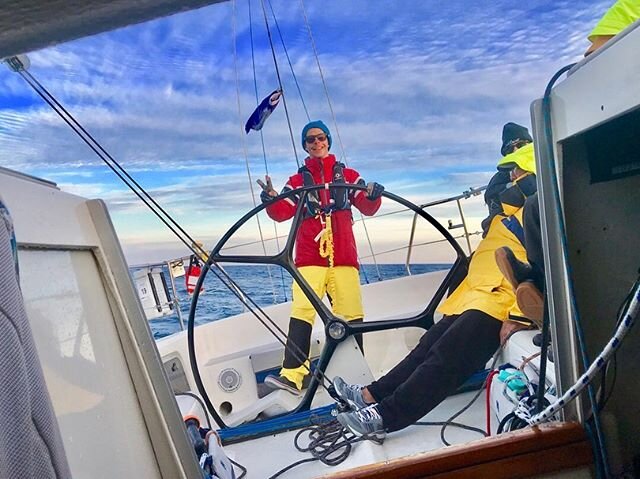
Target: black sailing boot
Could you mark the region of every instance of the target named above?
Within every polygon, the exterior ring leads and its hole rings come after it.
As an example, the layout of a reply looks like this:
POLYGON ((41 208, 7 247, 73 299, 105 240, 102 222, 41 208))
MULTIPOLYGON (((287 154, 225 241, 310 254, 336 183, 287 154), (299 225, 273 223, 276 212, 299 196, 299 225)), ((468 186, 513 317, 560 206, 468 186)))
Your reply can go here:
MULTIPOLYGON (((282 368, 279 376, 268 375, 263 383, 273 390, 282 389, 296 395, 301 395, 301 388, 296 384, 295 377, 301 374, 301 369, 305 370, 301 376, 308 374, 310 345, 312 329, 312 325, 305 321, 294 318, 290 318, 289 327, 282 368)), ((304 386, 304 377, 302 381, 304 386)))

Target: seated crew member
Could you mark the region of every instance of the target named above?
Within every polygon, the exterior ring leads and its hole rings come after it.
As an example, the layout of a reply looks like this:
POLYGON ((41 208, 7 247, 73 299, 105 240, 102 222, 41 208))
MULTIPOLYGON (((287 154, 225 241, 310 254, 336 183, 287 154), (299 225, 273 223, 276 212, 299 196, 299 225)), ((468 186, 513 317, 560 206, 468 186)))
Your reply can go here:
MULTIPOLYGON (((516 298, 520 309, 533 321, 541 324, 543 316, 545 280, 538 196, 537 193, 527 199, 524 207, 523 224, 527 257, 527 261, 521 261, 506 247, 496 251, 496 260, 500 269, 511 284, 516 293, 516 298)), ((584 56, 588 56, 640 18, 640 0, 618 0, 605 14, 590 33, 588 39, 591 43, 584 56)))
POLYGON ((525 144, 521 148, 505 156, 500 162, 502 169, 512 165, 511 174, 513 182, 499 194, 503 211, 492 218, 486 236, 479 244, 470 262, 468 275, 438 309, 444 316, 423 335, 418 345, 397 365, 383 377, 365 387, 347 384, 339 377, 334 378, 334 387, 339 396, 349 403, 354 409, 337 415, 340 423, 358 435, 397 431, 410 425, 425 415, 451 394, 472 374, 483 367, 500 345, 513 333, 528 326, 516 320, 525 320, 516 305, 513 291, 495 263, 495 249, 508 245, 520 259, 526 257, 521 230, 522 207, 526 196, 536 191, 535 164, 532 144, 525 144))
MULTIPOLYGON (((499 194, 505 189, 507 184, 512 181, 510 169, 503 166, 499 162, 497 167, 498 171, 490 180, 485 191, 484 199, 489 211, 489 215, 481 223, 484 238, 495 215, 504 212, 501 204, 499 194)), ((501 154, 503 158, 524 146, 532 142, 533 140, 527 128, 521 125, 511 122, 503 125, 502 138, 501 154)))
MULTIPOLYGON (((333 314, 347 321, 362 321, 364 316, 361 297, 356 244, 352 224, 352 205, 368 216, 375 214, 381 205, 381 197, 384 187, 377 183, 369 183, 366 190, 341 189, 318 190, 308 195, 305 216, 296 234, 295 266, 319 298, 330 295, 333 314)), ((283 364, 279 376, 268 375, 264 383, 275 389, 283 389, 298 395, 303 387, 303 380, 309 372, 310 339, 316 311, 297 283, 293 281, 293 300, 283 364)), ((305 186, 338 183, 366 185, 356 170, 344 166, 329 152, 332 142, 330 131, 322 121, 312 121, 302 129, 302 146, 309 155, 296 175, 291 176, 281 193, 305 186)), ((267 204, 266 213, 276 221, 285 221, 294 216, 300 198, 296 195, 274 203, 273 197, 278 195, 271 185, 270 177, 266 177, 266 183, 259 182, 263 188, 260 199, 267 204)), ((358 341, 362 350, 361 336, 358 341)))

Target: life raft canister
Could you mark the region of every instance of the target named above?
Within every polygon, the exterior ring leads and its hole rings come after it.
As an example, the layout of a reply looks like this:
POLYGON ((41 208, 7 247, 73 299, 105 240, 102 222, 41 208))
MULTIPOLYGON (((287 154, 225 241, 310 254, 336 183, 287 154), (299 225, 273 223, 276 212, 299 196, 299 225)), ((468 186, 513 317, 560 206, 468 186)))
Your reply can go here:
MULTIPOLYGON (((186 288, 189 295, 193 294, 195 290, 197 282, 201 273, 202 269, 198 260, 196 256, 192 254, 185 276, 186 288)), ((204 291, 203 286, 200 291, 204 291)))

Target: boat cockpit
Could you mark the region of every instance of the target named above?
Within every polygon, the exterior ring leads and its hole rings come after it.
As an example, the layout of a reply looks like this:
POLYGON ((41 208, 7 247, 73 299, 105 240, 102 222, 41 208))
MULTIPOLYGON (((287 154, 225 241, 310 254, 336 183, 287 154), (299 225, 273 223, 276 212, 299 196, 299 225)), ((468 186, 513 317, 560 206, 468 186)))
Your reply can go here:
MULTIPOLYGON (((399 203, 443 235, 450 250, 449 268, 368 285, 363 291, 364 303, 375 314, 362 324, 350 325, 332 315, 325 300, 306 290, 321 319, 313 331, 311 352, 318 362, 308 393, 299 399, 283 391, 259 398, 260 380, 278 365, 284 347, 264 332, 251 309, 231 318, 195 327, 197 297, 213 263, 274 263, 306 288, 291 262, 292 235, 282 250, 262 257, 230 253, 229 240, 262 206, 240 219, 212 252, 195 288, 189 330, 155 341, 105 204, 62 192, 53 183, 1 168, 0 193, 12 214, 17 238, 22 296, 73 477, 204 477, 183 419, 196 416, 203 425, 212 418, 230 457, 254 468, 247 477, 265 477, 307 456, 281 452, 285 443, 293 452, 293 422, 258 431, 254 425, 283 417, 307 424, 314 409, 329 417, 334 399, 321 384, 338 373, 354 383, 367 383, 379 377, 414 346, 421 332, 439 318, 433 312, 466 260, 466 252, 444 227, 423 209, 387 192, 385 198, 399 203), (352 337, 365 334, 364 354, 352 337)), ((543 354, 548 343, 534 344, 535 330, 515 334, 496 360, 544 387, 549 404, 573 390, 612 335, 622 314, 638 302, 628 294, 638 277, 640 166, 640 59, 640 26, 638 22, 600 51, 576 65, 531 108, 539 175, 538 180, 545 254, 550 355, 543 354)), ((621 348, 618 340, 606 359, 616 371, 615 387, 604 380, 595 400, 593 392, 574 398, 552 415, 562 423, 552 423, 441 450, 440 436, 415 425, 380 446, 360 442, 351 457, 333 470, 310 462, 296 469, 296 477, 394 477, 401 470, 404 477, 487 477, 547 477, 593 477, 596 471, 607 470, 611 477, 639 469, 640 423, 633 405, 640 401, 638 335, 628 334, 621 348)), ((59 42, 215 2, 198 0, 184 1, 115 2, 91 0, 79 10, 66 2, 14 2, 16 9, 0 8, 0 59, 59 42)), ((504 379, 482 376, 478 384, 452 397, 424 419, 432 423, 447 423, 488 383, 487 404, 476 403, 460 417, 494 432, 519 401, 512 371, 504 379)), ((253 309, 272 318, 277 329, 287 328, 288 303, 253 309)), ((450 441, 461 444, 479 437, 477 432, 448 430, 450 441)), ((621 323, 633 324, 633 318, 623 315, 621 323)))

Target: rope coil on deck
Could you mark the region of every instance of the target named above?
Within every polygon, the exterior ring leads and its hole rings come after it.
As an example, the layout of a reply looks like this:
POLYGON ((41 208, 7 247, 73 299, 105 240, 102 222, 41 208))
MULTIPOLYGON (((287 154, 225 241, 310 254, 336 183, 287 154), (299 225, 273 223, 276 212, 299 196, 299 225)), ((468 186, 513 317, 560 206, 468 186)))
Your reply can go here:
POLYGON ((384 438, 376 435, 365 435, 358 437, 340 424, 337 420, 333 420, 323 424, 314 425, 301 429, 296 435, 294 439, 294 445, 298 451, 310 453, 312 457, 300 460, 291 464, 272 475, 268 479, 275 479, 290 470, 299 465, 310 462, 319 461, 328 466, 335 466, 345 461, 351 453, 353 444, 366 440, 369 440, 379 445, 384 442, 384 438), (301 446, 300 441, 305 433, 307 434, 306 438, 308 442, 306 446, 301 446))

